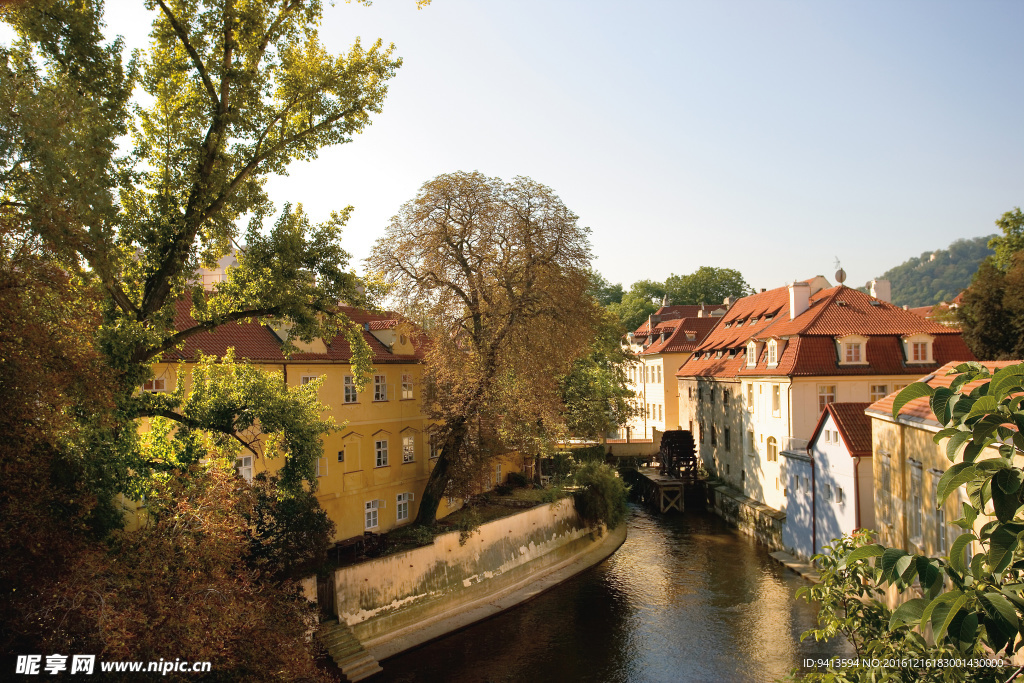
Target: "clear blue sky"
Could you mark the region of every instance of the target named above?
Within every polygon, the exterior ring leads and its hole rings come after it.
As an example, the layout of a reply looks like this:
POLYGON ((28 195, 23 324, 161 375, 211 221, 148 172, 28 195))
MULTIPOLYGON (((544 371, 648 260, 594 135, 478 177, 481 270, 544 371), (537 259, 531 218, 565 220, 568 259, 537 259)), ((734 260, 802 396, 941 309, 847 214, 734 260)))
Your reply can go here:
MULTIPOLYGON (((355 205, 344 246, 361 260, 401 204, 437 173, 469 169, 508 179, 521 173, 550 186, 591 230, 597 269, 613 282, 657 279, 708 265, 738 269, 754 287, 772 287, 821 273, 832 281, 836 256, 856 286, 914 255, 946 246, 955 239, 993 233, 995 218, 1024 202, 1024 2, 960 2, 676 1, 632 3, 591 0, 439 0, 417 12, 413 0, 379 0, 371 7, 341 3, 326 7, 321 36, 335 53, 357 36, 394 42, 404 61, 380 115, 365 133, 267 185, 275 201, 302 202, 315 219, 347 204, 355 205)), ((138 46, 146 39, 146 11, 130 9, 129 0, 108 0, 110 28, 138 46)))

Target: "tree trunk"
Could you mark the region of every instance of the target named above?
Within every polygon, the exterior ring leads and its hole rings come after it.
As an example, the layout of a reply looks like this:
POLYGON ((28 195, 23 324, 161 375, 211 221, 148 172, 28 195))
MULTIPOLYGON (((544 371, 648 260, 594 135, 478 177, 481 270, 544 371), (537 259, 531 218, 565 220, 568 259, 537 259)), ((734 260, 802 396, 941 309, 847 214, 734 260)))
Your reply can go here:
POLYGON ((427 481, 420 503, 415 521, 415 525, 428 526, 433 525, 436 520, 437 510, 449 481, 449 472, 452 461, 453 454, 461 452, 466 435, 465 419, 461 419, 458 423, 448 429, 448 437, 442 446, 441 451, 427 481))

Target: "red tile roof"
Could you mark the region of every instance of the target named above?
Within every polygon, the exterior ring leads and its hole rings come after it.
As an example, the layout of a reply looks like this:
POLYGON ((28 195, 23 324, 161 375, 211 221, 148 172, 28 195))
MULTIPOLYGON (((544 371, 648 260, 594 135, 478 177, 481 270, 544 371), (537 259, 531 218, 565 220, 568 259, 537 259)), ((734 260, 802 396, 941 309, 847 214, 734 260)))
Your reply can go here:
POLYGON ((870 456, 872 452, 872 439, 870 418, 865 414, 865 410, 869 407, 869 403, 834 403, 828 404, 820 416, 809 441, 812 446, 830 415, 836 425, 851 456, 870 456))
MULTIPOLYGON (((660 307, 653 315, 664 321, 687 318, 710 317, 714 311, 725 310, 729 308, 724 304, 719 304, 715 305, 687 305, 665 306, 660 307)), ((634 333, 634 336, 647 336, 649 329, 648 320, 645 320, 637 329, 634 333)))
MULTIPOLYGON (((901 409, 900 416, 915 418, 935 425, 939 425, 931 410, 929 397, 920 397, 909 402, 901 409)), ((916 380, 925 382, 933 388, 950 386, 957 375, 948 373, 956 366, 965 361, 961 360, 947 363, 933 372, 916 380)), ((893 404, 898 392, 894 392, 867 407, 869 413, 881 414, 891 418, 893 404)), ((1009 360, 1005 361, 983 361, 982 365, 992 372, 1010 365, 1019 365, 1024 361, 1018 360, 1009 360)), ((966 385, 968 391, 987 380, 982 379, 966 385)))
MULTIPOLYGON (((326 343, 327 353, 311 353, 297 352, 287 359, 281 351, 281 340, 272 329, 252 320, 235 323, 228 323, 208 332, 201 332, 187 339, 181 349, 164 354, 167 361, 188 361, 196 358, 198 352, 219 357, 225 355, 228 348, 233 347, 237 358, 258 362, 320 362, 347 363, 351 361, 352 352, 348 341, 341 335, 326 343)), ((394 354, 368 330, 392 329, 398 322, 393 313, 376 313, 343 306, 343 312, 355 323, 364 326, 363 337, 371 349, 373 363, 404 363, 417 362, 422 359, 422 350, 418 348, 415 354, 394 354)), ((175 304, 175 325, 178 330, 188 329, 196 324, 190 313, 190 302, 182 300, 175 304)))
POLYGON ((640 351, 639 355, 649 355, 663 353, 682 353, 691 352, 700 344, 721 319, 708 317, 709 318, 689 318, 672 320, 659 323, 655 326, 655 333, 663 332, 667 335, 663 342, 660 336, 649 346, 640 351), (693 337, 692 341, 689 336, 693 337))
POLYGON ((680 376, 712 376, 725 377, 779 375, 792 376, 906 374, 923 374, 943 363, 956 359, 974 359, 957 330, 923 318, 913 313, 850 288, 839 286, 817 291, 810 296, 808 309, 790 321, 788 286, 741 298, 676 374, 680 376), (924 333, 933 336, 932 355, 936 362, 927 365, 906 363, 900 338, 916 333, 924 333), (867 337, 865 352, 866 365, 840 365, 836 339, 851 334, 867 337), (751 340, 763 342, 773 338, 779 340, 780 348, 777 367, 767 368, 763 345, 755 367, 747 368, 744 346, 751 340), (734 358, 728 359, 728 351, 734 351, 734 358))

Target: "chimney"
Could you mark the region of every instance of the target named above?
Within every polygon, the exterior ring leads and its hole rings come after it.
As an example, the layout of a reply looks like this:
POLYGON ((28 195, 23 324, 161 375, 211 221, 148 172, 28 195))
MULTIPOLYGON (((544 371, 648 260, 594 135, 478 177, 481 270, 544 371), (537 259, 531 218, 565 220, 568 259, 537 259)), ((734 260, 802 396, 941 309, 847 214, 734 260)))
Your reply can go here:
POLYGON ((802 281, 794 281, 789 287, 789 306, 790 320, 795 319, 809 308, 810 284, 802 281))
POLYGON ((885 279, 876 279, 869 282, 869 292, 871 296, 881 301, 887 302, 891 302, 891 284, 889 280, 885 279))

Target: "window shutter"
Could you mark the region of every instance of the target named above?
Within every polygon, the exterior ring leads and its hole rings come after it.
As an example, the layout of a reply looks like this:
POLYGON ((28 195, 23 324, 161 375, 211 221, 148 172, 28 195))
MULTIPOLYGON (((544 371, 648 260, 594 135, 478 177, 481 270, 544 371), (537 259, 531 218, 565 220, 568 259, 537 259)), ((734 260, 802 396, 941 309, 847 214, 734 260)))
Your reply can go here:
POLYGON ((381 499, 380 499, 376 501, 379 509, 382 509, 386 507, 386 501, 381 499))
POLYGON ((408 493, 407 496, 407 500, 411 502, 412 501, 414 501, 414 494, 412 493, 408 493))

